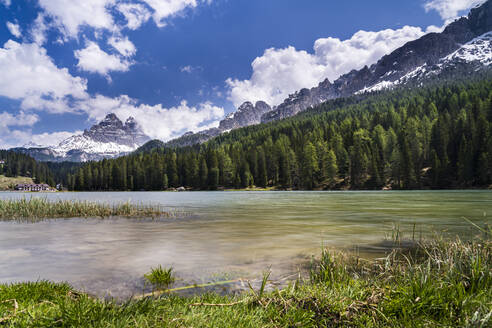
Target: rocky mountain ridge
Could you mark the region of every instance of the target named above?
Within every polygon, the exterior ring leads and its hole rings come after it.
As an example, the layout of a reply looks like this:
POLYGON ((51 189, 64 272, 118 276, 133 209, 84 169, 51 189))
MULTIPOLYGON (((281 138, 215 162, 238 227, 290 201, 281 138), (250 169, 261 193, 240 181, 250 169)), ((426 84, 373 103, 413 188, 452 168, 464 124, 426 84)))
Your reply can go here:
POLYGON ((427 77, 429 75, 412 74, 415 70, 433 68, 434 75, 438 74, 446 68, 450 68, 454 65, 470 64, 470 69, 474 70, 489 66, 491 61, 490 37, 489 33, 492 29, 492 0, 489 0, 482 5, 472 9, 467 17, 463 17, 448 25, 442 33, 429 33, 418 39, 407 43, 398 49, 380 59, 377 63, 359 70, 354 70, 342 76, 332 83, 326 79, 319 86, 311 89, 303 89, 291 96, 273 110, 262 117, 262 123, 282 119, 296 114, 330 99, 350 96, 357 93, 376 91, 427 77))

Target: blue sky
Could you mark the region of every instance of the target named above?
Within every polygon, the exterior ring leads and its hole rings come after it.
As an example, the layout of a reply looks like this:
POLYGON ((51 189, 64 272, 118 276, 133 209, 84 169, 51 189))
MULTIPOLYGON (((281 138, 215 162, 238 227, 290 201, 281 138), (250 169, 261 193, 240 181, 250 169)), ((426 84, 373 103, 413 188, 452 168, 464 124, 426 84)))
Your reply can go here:
POLYGON ((289 94, 303 87, 312 87, 325 78, 335 79, 340 75, 373 63, 383 55, 428 32, 438 31, 449 21, 483 0, 455 0, 371 1, 351 0, 341 1, 317 0, 0 0, 0 147, 18 146, 30 142, 45 145, 54 144, 73 133, 77 133, 114 111, 122 120, 133 115, 151 137, 167 140, 188 131, 195 131, 216 125, 220 119, 244 101, 264 100, 276 106, 289 94))

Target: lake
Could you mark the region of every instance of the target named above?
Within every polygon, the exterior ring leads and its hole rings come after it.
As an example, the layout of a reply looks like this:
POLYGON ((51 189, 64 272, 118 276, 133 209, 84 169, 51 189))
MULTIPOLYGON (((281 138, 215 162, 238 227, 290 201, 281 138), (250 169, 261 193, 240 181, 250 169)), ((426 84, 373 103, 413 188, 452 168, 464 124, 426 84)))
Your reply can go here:
POLYGON ((7 192, 0 193, 0 198, 43 197, 50 199, 74 199, 115 203, 128 201, 136 203, 158 204, 179 214, 174 219, 83 219, 49 220, 37 223, 0 222, 0 283, 41 280, 67 281, 77 288, 99 296, 129 297, 150 288, 143 283, 142 275, 158 264, 175 268, 179 286, 240 278, 252 279, 261 277, 262 271, 271 268, 273 280, 293 275, 307 263, 312 255, 319 255, 322 246, 358 252, 363 258, 385 255, 380 243, 391 236, 395 226, 407 237, 418 239, 437 233, 443 233, 448 236, 458 235, 465 239, 472 238, 477 232, 463 217, 480 224, 489 223, 492 213, 492 191, 432 191, 378 192, 182 192, 74 193, 30 194, 7 192))

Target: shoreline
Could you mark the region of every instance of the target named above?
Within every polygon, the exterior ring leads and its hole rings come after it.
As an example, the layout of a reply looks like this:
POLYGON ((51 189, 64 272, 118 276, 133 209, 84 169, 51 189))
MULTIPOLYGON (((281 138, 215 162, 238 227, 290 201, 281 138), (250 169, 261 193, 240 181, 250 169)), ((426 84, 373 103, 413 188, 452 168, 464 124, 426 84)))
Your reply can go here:
POLYGON ((209 190, 187 190, 183 191, 173 190, 141 190, 137 191, 129 190, 122 191, 118 190, 113 191, 109 190, 91 191, 71 191, 67 190, 51 191, 27 191, 5 190, 0 190, 0 193, 6 193, 29 194, 34 195, 38 194, 75 193, 165 193, 208 192, 212 193, 217 192, 324 192, 328 193, 333 192, 436 192, 459 191, 492 191, 492 186, 488 187, 480 188, 460 188, 452 189, 448 188, 444 189, 344 189, 322 190, 298 190, 294 189, 290 190, 280 189, 257 188, 237 189, 209 190))
POLYGON ((67 284, 44 281, 0 285, 0 323, 18 327, 51 326, 60 321, 67 327, 90 327, 94 326, 117 327, 162 327, 202 326, 213 327, 266 327, 291 326, 312 327, 325 326, 348 327, 405 327, 417 324, 436 326, 486 326, 491 323, 492 285, 492 245, 489 231, 486 238, 468 242, 435 239, 421 244, 416 248, 395 250, 385 258, 366 262, 356 256, 338 252, 323 251, 320 258, 311 264, 308 279, 297 279, 284 288, 267 290, 270 281, 268 271, 257 284, 248 284, 247 291, 238 295, 223 295, 212 293, 188 297, 165 293, 161 295, 145 295, 141 298, 122 302, 114 300, 100 300, 75 290, 67 284))

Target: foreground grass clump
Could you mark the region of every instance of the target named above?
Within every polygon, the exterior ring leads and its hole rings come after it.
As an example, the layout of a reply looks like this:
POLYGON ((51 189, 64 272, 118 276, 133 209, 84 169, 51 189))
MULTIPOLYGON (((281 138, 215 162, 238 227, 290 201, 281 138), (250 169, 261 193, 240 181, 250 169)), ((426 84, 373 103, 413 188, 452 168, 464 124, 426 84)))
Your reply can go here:
POLYGON ((210 294, 189 298, 171 295, 158 299, 147 298, 119 304, 100 300, 75 292, 68 285, 43 282, 0 286, 0 323, 7 327, 491 327, 492 312, 492 246, 490 241, 470 242, 455 241, 449 242, 439 240, 421 245, 409 251, 395 251, 383 260, 368 263, 350 255, 323 253, 321 259, 313 263, 309 280, 303 283, 297 282, 285 289, 272 292, 265 292, 263 282, 261 290, 235 297, 210 294))
POLYGON ((175 280, 172 267, 165 269, 160 264, 157 268, 152 268, 150 272, 144 275, 144 277, 148 283, 152 284, 156 288, 161 289, 169 287, 175 280))
POLYGON ((42 198, 34 198, 24 199, 0 200, 0 219, 5 220, 17 220, 38 221, 44 219, 57 218, 94 217, 99 217, 103 218, 116 216, 125 217, 169 217, 171 213, 163 212, 158 206, 142 205, 134 205, 130 203, 125 203, 113 205, 103 204, 96 202, 83 201, 63 200, 50 201, 42 198))

